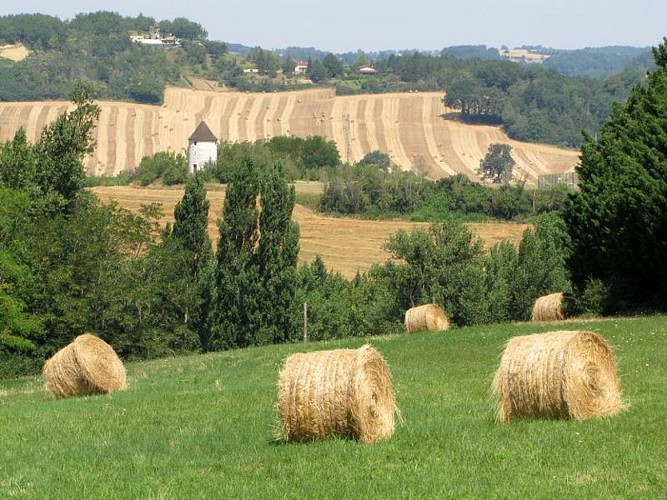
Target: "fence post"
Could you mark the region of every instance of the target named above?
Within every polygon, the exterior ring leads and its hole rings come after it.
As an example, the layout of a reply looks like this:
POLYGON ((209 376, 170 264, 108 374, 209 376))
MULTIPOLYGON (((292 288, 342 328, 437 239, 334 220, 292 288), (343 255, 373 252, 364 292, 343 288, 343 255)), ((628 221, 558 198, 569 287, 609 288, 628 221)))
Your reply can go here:
POLYGON ((303 313, 303 342, 306 343, 308 342, 308 334, 307 329, 308 325, 307 310, 307 302, 304 302, 303 313))

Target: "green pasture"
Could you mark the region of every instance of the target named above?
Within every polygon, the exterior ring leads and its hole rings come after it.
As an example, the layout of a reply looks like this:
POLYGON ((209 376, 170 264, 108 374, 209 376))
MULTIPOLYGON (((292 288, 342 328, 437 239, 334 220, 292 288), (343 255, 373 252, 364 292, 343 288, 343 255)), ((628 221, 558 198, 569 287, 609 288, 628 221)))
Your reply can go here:
POLYGON ((128 390, 111 395, 57 400, 44 389, 41 376, 0 382, 0 498, 78 499, 239 498, 352 498, 665 498, 667 494, 667 316, 576 321, 555 325, 521 323, 460 328, 445 332, 355 339, 335 342, 273 346, 127 364, 128 390), (580 422, 563 420, 515 421, 509 424, 495 424, 490 384, 505 342, 511 336, 557 329, 587 329, 600 333, 613 345, 627 410, 613 418, 580 422), (368 445, 349 440, 333 439, 302 444, 285 443, 278 438, 280 426, 276 406, 276 386, 281 362, 294 351, 360 346, 369 342, 384 356, 390 368, 402 420, 391 440, 368 445))

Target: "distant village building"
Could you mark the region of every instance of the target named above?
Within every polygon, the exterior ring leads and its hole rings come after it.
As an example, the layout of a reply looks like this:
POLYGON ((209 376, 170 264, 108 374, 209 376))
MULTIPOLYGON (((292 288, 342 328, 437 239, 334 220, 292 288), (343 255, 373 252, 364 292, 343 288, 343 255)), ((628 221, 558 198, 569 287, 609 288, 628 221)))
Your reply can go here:
POLYGON ((499 49, 499 55, 504 58, 514 62, 535 63, 542 63, 547 60, 550 56, 546 54, 542 54, 538 52, 525 49, 499 49))
POLYGON ((378 70, 372 67, 368 66, 363 66, 357 69, 357 73, 361 75, 374 75, 378 73, 378 70))
POLYGON ((295 66, 294 70, 294 74, 297 75, 305 75, 308 71, 308 63, 303 61, 298 61, 295 66))
POLYGON ((133 43, 137 43, 145 45, 168 47, 174 47, 180 45, 179 40, 174 36, 170 34, 166 35, 161 34, 158 28, 152 27, 149 31, 149 35, 131 35, 130 39, 133 43))
POLYGON ((202 169, 205 164, 209 162, 215 162, 217 159, 217 137, 211 131, 204 121, 201 121, 193 133, 189 138, 188 155, 188 169, 189 173, 195 173, 202 169))

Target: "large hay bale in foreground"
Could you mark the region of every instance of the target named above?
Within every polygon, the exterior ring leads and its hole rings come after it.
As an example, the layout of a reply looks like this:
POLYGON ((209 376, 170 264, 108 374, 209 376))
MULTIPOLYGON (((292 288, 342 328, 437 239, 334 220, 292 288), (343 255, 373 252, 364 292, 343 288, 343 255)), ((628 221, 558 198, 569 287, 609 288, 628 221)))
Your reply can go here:
POLYGON ((437 331, 446 330, 450 327, 448 320, 442 309, 436 304, 428 304, 420 306, 414 307, 406 311, 404 320, 406 328, 409 333, 426 330, 431 331, 437 331))
POLYGON ((287 440, 301 441, 334 436, 355 438, 364 443, 368 443, 391 437, 394 431, 394 416, 396 409, 389 370, 383 357, 371 346, 366 345, 358 349, 342 349, 293 354, 287 358, 279 375, 278 392, 278 407, 283 426, 283 437, 287 440))
POLYGON ((506 422, 516 417, 527 418, 569 418, 581 420, 593 417, 613 416, 623 408, 615 362, 610 347, 604 338, 597 333, 586 331, 557 331, 545 333, 514 337, 508 341, 493 381, 493 390, 498 400, 498 421, 506 422))
POLYGON ((79 336, 72 342, 54 354, 45 364, 43 368, 43 375, 47 388, 58 398, 76 397, 93 394, 109 393, 124 389, 126 385, 126 372, 122 363, 111 346, 96 336, 89 334, 84 334, 79 336))
POLYGON ((561 293, 553 293, 551 294, 540 297, 535 301, 532 312, 532 321, 542 321, 540 322, 563 320, 565 319, 567 315, 564 306, 565 294, 561 293))

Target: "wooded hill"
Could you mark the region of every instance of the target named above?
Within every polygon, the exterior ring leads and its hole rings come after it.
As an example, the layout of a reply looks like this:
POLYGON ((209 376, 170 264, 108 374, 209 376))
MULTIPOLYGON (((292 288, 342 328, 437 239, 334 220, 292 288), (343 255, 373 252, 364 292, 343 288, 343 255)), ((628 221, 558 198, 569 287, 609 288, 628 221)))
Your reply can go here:
POLYGON ((166 85, 189 86, 188 76, 217 81, 222 87, 245 91, 280 91, 320 85, 336 88, 337 95, 419 91, 442 91, 447 105, 460 113, 460 117, 468 122, 502 125, 511 139, 575 147, 581 144, 581 129, 595 131, 609 114, 612 103, 625 101, 631 87, 643 81, 650 57, 648 50, 632 49, 592 52, 553 52, 545 65, 526 65, 499 59, 497 50, 484 47, 453 47, 436 54, 415 52, 358 53, 338 55, 294 48, 276 52, 256 47, 234 54, 224 42, 207 40, 207 31, 198 24, 183 18, 159 21, 143 16, 132 18, 109 12, 79 14, 69 22, 41 14, 0 17, 0 43, 22 43, 32 51, 30 56, 19 62, 3 61, 0 65, 0 101, 67 99, 74 79, 83 78, 96 82, 96 99, 128 100, 146 104, 162 104, 166 85), (176 37, 178 44, 163 47, 131 42, 130 35, 154 35, 156 31, 176 37), (566 76, 548 67, 576 76, 589 67, 591 58, 599 62, 595 75, 605 77, 566 76), (310 54, 306 74, 296 74, 296 57, 310 54), (360 65, 370 65, 378 71, 375 75, 359 75, 357 70, 360 65), (568 64, 557 65, 559 57, 571 60, 568 64))

